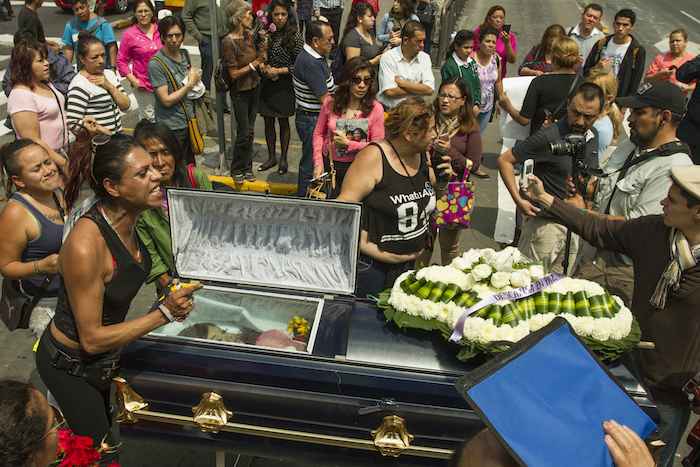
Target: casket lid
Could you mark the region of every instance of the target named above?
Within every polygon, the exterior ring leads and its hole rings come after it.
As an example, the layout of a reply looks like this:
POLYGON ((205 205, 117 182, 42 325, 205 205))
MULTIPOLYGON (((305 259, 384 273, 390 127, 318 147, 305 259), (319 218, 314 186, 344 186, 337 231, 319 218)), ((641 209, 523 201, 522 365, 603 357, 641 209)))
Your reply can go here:
POLYGON ((227 192, 219 192, 174 188, 167 191, 168 206, 174 262, 177 273, 181 278, 302 291, 349 295, 354 294, 360 228, 361 208, 360 204, 227 192))

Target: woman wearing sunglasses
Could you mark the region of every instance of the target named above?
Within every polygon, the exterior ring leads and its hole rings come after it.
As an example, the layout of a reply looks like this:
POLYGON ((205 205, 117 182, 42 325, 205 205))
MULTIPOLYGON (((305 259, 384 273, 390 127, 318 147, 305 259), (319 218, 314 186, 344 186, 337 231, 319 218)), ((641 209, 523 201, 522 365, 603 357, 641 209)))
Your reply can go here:
POLYGON ((318 178, 325 171, 329 171, 331 159, 336 173, 335 184, 330 197, 335 198, 339 193, 346 174, 357 153, 370 143, 385 138, 383 108, 376 98, 377 89, 374 68, 366 58, 354 57, 345 64, 335 94, 323 103, 313 135, 313 148, 314 178, 318 178), (359 141, 354 137, 355 133, 362 135, 359 141))
MULTIPOLYGON (((404 272, 414 267, 415 261, 426 247, 429 234, 429 219, 436 202, 433 187, 436 181, 436 176, 426 152, 437 136, 432 108, 421 98, 411 97, 406 99, 390 111, 386 120, 387 139, 372 143, 358 154, 348 171, 338 200, 363 203, 363 218, 360 242, 356 296, 365 297, 392 286, 397 277, 404 272)), ((436 168, 440 175, 449 178, 453 173, 449 155, 445 154, 436 168)))
POLYGON ((116 444, 112 437, 112 412, 110 408, 110 391, 113 377, 118 373, 120 348, 172 320, 186 318, 193 306, 192 293, 202 286, 183 288, 170 294, 137 318, 125 320, 133 299, 146 280, 151 266, 151 257, 136 233, 135 224, 142 211, 162 205, 161 174, 153 167, 151 156, 129 136, 121 134, 112 136, 98 135, 91 140, 80 134, 70 153, 71 175, 66 188, 66 201, 68 208, 72 208, 84 183, 88 183, 95 195, 92 203, 87 202, 71 214, 67 227, 72 226, 59 256, 58 268, 63 277, 54 318, 40 340, 36 355, 37 369, 44 383, 56 399, 71 430, 78 435, 92 437, 95 446, 103 442, 114 448, 102 459, 107 462, 117 459, 116 444))

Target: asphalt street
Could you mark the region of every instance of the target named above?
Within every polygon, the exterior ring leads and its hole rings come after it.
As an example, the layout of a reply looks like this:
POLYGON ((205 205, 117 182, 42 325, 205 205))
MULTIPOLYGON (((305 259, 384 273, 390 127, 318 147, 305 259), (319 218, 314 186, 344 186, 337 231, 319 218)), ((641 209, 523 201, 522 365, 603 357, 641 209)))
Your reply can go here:
MULTIPOLYGON (((697 7, 697 0, 602 0, 605 10, 604 23, 610 25, 614 11, 628 6, 637 12, 638 19, 634 34, 647 48, 647 61, 664 48, 668 32, 678 27, 685 27, 690 34, 691 50, 700 51, 700 12, 697 7)), ((575 0, 498 0, 508 11, 507 23, 512 23, 519 40, 518 62, 531 46, 538 42, 544 29, 550 24, 559 23, 567 27, 575 24, 579 17, 580 3, 575 0)), ((123 451, 122 465, 129 467, 211 466, 215 465, 215 454, 210 445, 185 445, 165 439, 138 439, 126 438, 123 451)), ((464 233, 462 243, 464 249, 497 246, 492 239, 496 217, 498 193, 495 179, 496 157, 502 146, 496 125, 491 125, 485 134, 484 147, 484 166, 493 177, 489 180, 479 180, 476 190, 477 207, 473 215, 473 228, 464 233)), ((0 378, 14 378, 31 381, 40 386, 31 349, 34 341, 27 331, 8 332, 0 325, 0 378)), ((252 459, 232 452, 226 454, 226 465, 241 467, 309 467, 320 464, 316 461, 308 461, 302 456, 297 459, 276 459, 272 449, 269 457, 252 459)), ((57 38, 62 35, 64 24, 72 17, 46 0, 39 12, 48 38, 57 38)), ((496 1, 490 0, 469 0, 460 17, 458 28, 472 28, 481 22, 487 9, 496 1)), ((14 22, 0 23, 0 73, 4 73, 15 28, 14 22)), ((292 129, 292 144, 290 150, 290 173, 285 176, 264 173, 260 175, 276 181, 295 181, 300 149, 297 133, 292 129)), ((137 314, 148 308, 152 302, 154 295, 153 287, 144 287, 132 306, 132 313, 137 314)), ((258 119, 256 127, 256 165, 265 160, 262 119, 258 119)), ((199 61, 199 54, 194 41, 189 36, 185 43, 189 48, 196 65, 199 61)), ((6 118, 6 101, 4 95, 0 95, 0 122, 6 118)), ((126 115, 125 127, 132 128, 136 122, 135 115, 126 115)), ((0 127, 0 144, 13 139, 0 127)), ((108 15, 108 20, 112 21, 129 15, 108 15)), ((16 14, 23 2, 12 1, 16 14)), ((381 0, 383 11, 392 3, 388 0, 381 0)), ((227 116, 225 132, 230 137, 229 120, 227 116)), ((209 149, 216 152, 216 147, 209 143, 209 149)), ((510 66, 510 75, 518 68, 510 66)), ((346 12, 351 2, 346 0, 346 12)), ((121 31, 116 31, 117 37, 121 37, 121 31)))

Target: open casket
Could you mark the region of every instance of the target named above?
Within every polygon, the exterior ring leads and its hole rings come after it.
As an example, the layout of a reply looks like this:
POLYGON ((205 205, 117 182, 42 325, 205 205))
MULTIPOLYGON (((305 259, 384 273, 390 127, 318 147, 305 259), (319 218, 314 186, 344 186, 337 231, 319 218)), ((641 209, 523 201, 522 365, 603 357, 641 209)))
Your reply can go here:
MULTIPOLYGON (((172 189, 167 192, 175 265, 180 278, 201 280, 206 286, 196 294, 195 308, 186 321, 171 323, 129 345, 122 353, 122 382, 117 383, 123 432, 212 441, 221 449, 229 449, 253 455, 311 459, 341 465, 433 465, 444 461, 462 441, 484 428, 477 415, 471 411, 455 388, 457 378, 480 363, 457 361, 455 348, 439 336, 418 331, 407 333, 386 322, 371 302, 354 299, 360 225, 361 207, 355 204, 221 192, 172 189)), ((623 366, 611 370, 636 401, 656 419, 656 411, 645 392, 623 366)))

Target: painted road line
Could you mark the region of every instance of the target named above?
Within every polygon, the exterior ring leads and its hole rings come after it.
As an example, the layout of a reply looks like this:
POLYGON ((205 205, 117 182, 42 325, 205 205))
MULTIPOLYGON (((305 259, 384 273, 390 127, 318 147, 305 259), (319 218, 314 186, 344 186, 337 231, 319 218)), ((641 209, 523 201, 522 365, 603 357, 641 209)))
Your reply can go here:
MULTIPOLYGON (((496 221, 494 229, 494 241, 507 244, 513 243, 516 224, 516 206, 499 172, 497 174, 497 180, 498 208, 496 221)), ((508 138, 503 138, 503 144, 501 150, 501 154, 512 148, 516 140, 508 138)))
MULTIPOLYGON (((669 51, 669 47, 668 38, 666 37, 654 44, 654 47, 660 51, 661 53, 665 53, 669 51)), ((700 54, 700 44, 692 41, 688 41, 686 51, 692 53, 690 54, 696 55, 700 54)))
MULTIPOLYGON (((51 3, 43 2, 41 8, 58 8, 58 7, 55 3, 51 3)), ((10 2, 12 6, 24 6, 26 2, 20 1, 12 1, 10 2)))
POLYGON ((681 13, 694 21, 699 24, 700 24, 700 19, 699 19, 692 15, 682 10, 680 10, 681 13))

